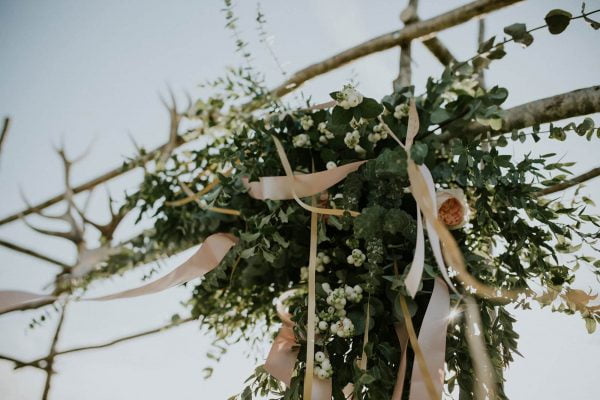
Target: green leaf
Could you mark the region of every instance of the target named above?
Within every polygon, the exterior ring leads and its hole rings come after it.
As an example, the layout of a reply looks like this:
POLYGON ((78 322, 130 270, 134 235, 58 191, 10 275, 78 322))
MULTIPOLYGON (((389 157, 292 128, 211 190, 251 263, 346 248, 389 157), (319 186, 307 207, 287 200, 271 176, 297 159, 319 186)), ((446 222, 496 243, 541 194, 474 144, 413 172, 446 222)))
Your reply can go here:
POLYGON ((363 100, 358 107, 360 109, 363 118, 375 118, 380 115, 383 111, 383 106, 375 100, 371 98, 363 98, 363 100))
POLYGON ((351 120, 353 116, 353 112, 351 108, 347 110, 341 107, 337 106, 333 108, 332 116, 332 120, 333 124, 338 125, 347 125, 351 120))
POLYGON ((413 145, 411 149, 411 157, 418 165, 423 164, 428 152, 428 148, 427 144, 420 142, 416 141, 413 145))
POLYGON ((488 52, 493 46, 495 40, 495 36, 492 36, 491 38, 484 42, 479 45, 478 52, 479 54, 488 52))
POLYGON ((525 24, 521 23, 516 23, 511 25, 504 28, 504 32, 510 36, 515 42, 520 43, 528 47, 534 40, 532 35, 528 32, 525 24))
POLYGON ((572 14, 564 10, 558 9, 553 9, 545 16, 545 20, 548 26, 548 30, 553 34, 559 34, 563 32, 568 26, 572 17, 572 14))
POLYGON ((447 120, 452 116, 447 110, 440 108, 431 113, 430 118, 430 122, 433 124, 438 124, 443 122, 447 120))

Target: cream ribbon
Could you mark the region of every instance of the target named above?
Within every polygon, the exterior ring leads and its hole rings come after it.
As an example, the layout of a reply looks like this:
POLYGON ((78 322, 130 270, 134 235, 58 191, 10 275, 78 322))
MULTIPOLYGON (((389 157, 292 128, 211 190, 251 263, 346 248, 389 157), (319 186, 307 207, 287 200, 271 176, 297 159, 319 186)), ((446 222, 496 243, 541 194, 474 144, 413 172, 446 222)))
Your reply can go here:
MULTIPOLYGON (((88 301, 102 301, 134 297, 156 293, 173 287, 202 276, 216 268, 228 252, 239 240, 231 234, 217 233, 207 237, 197 251, 185 262, 163 277, 140 287, 120 292, 110 295, 81 300, 88 301)), ((0 291, 0 313, 12 311, 26 305, 42 301, 50 301, 58 299, 57 296, 7 290, 8 291, 0 291)))

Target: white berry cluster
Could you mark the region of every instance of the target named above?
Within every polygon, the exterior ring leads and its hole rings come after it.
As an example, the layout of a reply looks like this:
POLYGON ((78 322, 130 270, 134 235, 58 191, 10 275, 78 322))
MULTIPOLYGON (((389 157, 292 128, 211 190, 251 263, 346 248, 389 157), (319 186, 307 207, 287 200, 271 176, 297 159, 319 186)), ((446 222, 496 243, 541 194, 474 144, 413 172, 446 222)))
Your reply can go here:
POLYGON ((401 104, 395 107, 393 116, 397 119, 400 119, 404 117, 408 116, 409 111, 409 107, 408 104, 401 104))
POLYGON ((470 78, 463 79, 459 81, 455 81, 447 91, 443 93, 441 97, 448 102, 452 102, 457 100, 459 94, 464 93, 474 97, 476 96, 477 92, 478 81, 476 77, 468 77, 470 78))
POLYGON ((314 357, 316 364, 314 368, 314 375, 321 379, 325 379, 330 378, 333 374, 333 369, 331 363, 329 359, 324 352, 319 351, 315 353, 314 357))
POLYGON ((322 288, 327 294, 326 302, 330 305, 327 310, 317 314, 317 333, 330 333, 339 337, 349 337, 354 335, 354 326, 351 320, 346 317, 346 312, 345 307, 349 302, 356 303, 361 302, 363 289, 358 284, 353 287, 346 285, 332 290, 328 283, 323 283, 322 288))
POLYGON ((355 150, 360 156, 364 155, 366 152, 366 150, 360 146, 359 141, 360 143, 360 133, 358 130, 354 130, 351 132, 346 133, 344 140, 344 142, 348 148, 355 150))
POLYGON ((375 144, 381 140, 386 139, 388 135, 383 125, 383 123, 382 123, 375 125, 373 128, 373 132, 368 135, 368 139, 371 143, 375 144))
POLYGON ((328 125, 324 122, 320 122, 322 123, 319 123, 317 129, 321 134, 319 138, 319 141, 324 144, 327 144, 329 140, 333 139, 335 137, 333 133, 327 129, 326 125, 328 125))
POLYGON ((363 265, 366 259, 366 255, 359 249, 353 249, 351 254, 347 258, 347 262, 352 265, 359 267, 363 265))
POLYGON ((352 85, 345 85, 341 92, 338 93, 336 99, 337 105, 345 109, 349 109, 358 106, 363 101, 363 97, 361 93, 356 90, 352 85))
POLYGON ((320 251, 317 255, 316 260, 316 271, 319 272, 323 272, 325 269, 325 265, 329 264, 331 262, 331 258, 325 253, 320 251))
POLYGON ((314 121, 313 120, 309 115, 306 115, 302 117, 301 116, 300 121, 301 127, 306 131, 307 131, 314 125, 314 121))
POLYGON ((337 164, 333 161, 329 161, 328 163, 327 161, 326 167, 328 170, 333 169, 337 167, 337 164))
POLYGON ((308 134, 298 134, 292 138, 292 142, 293 146, 298 148, 309 147, 310 145, 310 138, 308 134))

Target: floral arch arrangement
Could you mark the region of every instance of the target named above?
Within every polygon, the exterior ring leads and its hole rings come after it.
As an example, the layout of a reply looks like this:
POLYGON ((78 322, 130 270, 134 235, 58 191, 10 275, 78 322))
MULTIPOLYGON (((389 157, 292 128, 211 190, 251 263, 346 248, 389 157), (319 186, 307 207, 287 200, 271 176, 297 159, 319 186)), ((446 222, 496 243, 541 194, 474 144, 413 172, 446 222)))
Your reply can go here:
MULTIPOLYGON (((591 333, 600 319, 594 295, 572 287, 575 264, 599 265, 594 258, 578 254, 582 244, 596 250, 599 220, 585 210, 591 200, 577 192, 568 203, 552 194, 582 181, 568 180, 564 174, 573 163, 554 161, 554 154, 528 155, 520 160, 502 151, 509 141, 539 141, 542 133, 561 141, 570 130, 591 140, 600 133, 590 118, 562 127, 552 125, 543 133, 538 123, 524 124, 501 107, 509 92, 500 86, 486 88, 479 78, 484 68, 504 54, 504 44, 514 41, 528 45, 534 38, 522 23, 505 29, 510 38, 496 44, 494 39, 482 42, 477 55, 468 61, 450 63, 440 78, 428 80, 425 93, 416 93, 411 85, 400 85, 380 101, 367 97, 350 84, 331 94, 332 102, 292 109, 283 104, 276 92, 266 91, 256 76, 244 69, 230 71, 228 77, 213 83, 224 93, 194 104, 183 116, 174 109, 173 122, 184 117, 197 124, 183 135, 176 129, 170 147, 143 159, 150 164, 141 187, 114 216, 116 220, 132 209, 155 216, 155 228, 118 249, 100 247, 100 257, 57 279, 57 290, 50 296, 3 292, 4 311, 48 303, 77 294, 96 279, 124 271, 157 257, 171 254, 204 242, 190 259, 166 276, 136 289, 93 300, 107 300, 153 293, 204 275, 189 301, 193 319, 199 319, 221 339, 249 339, 258 331, 273 335, 273 345, 264 365, 256 369, 239 398, 245 400, 267 395, 282 399, 440 399, 445 385, 451 393, 457 384, 466 398, 504 398, 503 369, 512 361, 518 338, 507 305, 526 309, 533 302, 570 314, 580 313, 591 333), (173 148, 184 142, 197 144, 171 155, 173 148), (253 100, 239 107, 240 96, 253 100)), ((545 17, 550 33, 560 33, 576 17, 556 9, 545 17)), ((94 225, 110 243, 113 226, 94 225)), ((84 224, 91 224, 70 200, 68 213, 77 212, 84 224)), ((600 97, 597 86, 587 101, 594 104, 600 97)), ((586 103, 580 103, 576 116, 587 114, 586 103)), ((235 18, 228 7, 228 20, 233 29, 235 18)), ((596 28, 595 23, 584 10, 581 15, 596 28)))

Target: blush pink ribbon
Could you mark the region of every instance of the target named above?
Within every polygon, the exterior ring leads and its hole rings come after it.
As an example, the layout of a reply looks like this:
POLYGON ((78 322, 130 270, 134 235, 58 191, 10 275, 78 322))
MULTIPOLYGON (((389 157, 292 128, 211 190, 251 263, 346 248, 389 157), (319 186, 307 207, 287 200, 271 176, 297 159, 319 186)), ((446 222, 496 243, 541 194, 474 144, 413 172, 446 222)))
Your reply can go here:
MULTIPOLYGON (((228 252, 239 240, 231 234, 217 233, 207 237, 197 251, 186 261, 164 277, 140 287, 120 292, 110 295, 87 299, 82 299, 89 301, 103 301, 135 297, 160 292, 202 276, 216 268, 228 252)), ((0 292, 0 313, 9 312, 32 303, 51 301, 58 299, 56 296, 6 290, 0 292)))
POLYGON ((294 174, 293 187, 290 184, 289 176, 278 176, 262 177, 256 182, 249 182, 247 178, 244 178, 243 183, 248 190, 248 194, 253 198, 260 200, 289 200, 294 199, 294 189, 298 198, 309 197, 325 191, 341 181, 349 174, 357 170, 363 164, 368 160, 364 160, 347 164, 327 170, 308 174, 294 174))
MULTIPOLYGON (((418 335, 418 342, 423 352, 427 369, 441 398, 444 381, 445 354, 448 318, 450 309, 450 300, 448 288, 441 278, 436 278, 433 291, 418 335)), ((406 353, 408 342, 406 327, 402 324, 395 325, 402 352, 396 382, 391 400, 401 400, 403 391, 404 379, 406 371, 406 353)), ((420 368, 416 366, 417 358, 412 369, 409 400, 424 400, 430 398, 426 388, 425 379, 420 368)))
MULTIPOLYGON (((283 323, 272 345, 264 365, 265 370, 277 379, 285 384, 289 387, 299 351, 299 346, 295 338, 293 330, 294 324, 289 313, 283 305, 283 302, 288 298, 294 295, 295 290, 290 290, 283 293, 277 300, 277 313, 283 323)), ((331 379, 320 379, 314 376, 312 388, 312 399, 317 400, 330 400, 332 396, 332 383, 331 379)))

